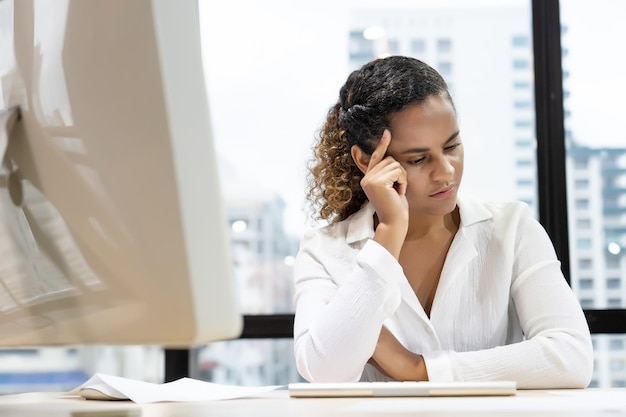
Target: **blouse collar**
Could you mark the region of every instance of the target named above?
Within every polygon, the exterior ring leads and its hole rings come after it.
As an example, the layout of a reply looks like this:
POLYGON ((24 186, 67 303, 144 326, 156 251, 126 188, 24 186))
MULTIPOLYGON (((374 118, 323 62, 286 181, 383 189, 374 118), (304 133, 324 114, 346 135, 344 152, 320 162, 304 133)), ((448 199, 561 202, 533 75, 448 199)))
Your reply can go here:
MULTIPOLYGON (((347 222, 346 242, 349 244, 362 240, 374 237, 374 209, 371 203, 368 202, 357 212, 348 217, 344 222, 347 222)), ((461 228, 490 219, 493 215, 485 206, 483 202, 464 196, 457 196, 457 205, 459 208, 461 222, 460 226, 461 228)))

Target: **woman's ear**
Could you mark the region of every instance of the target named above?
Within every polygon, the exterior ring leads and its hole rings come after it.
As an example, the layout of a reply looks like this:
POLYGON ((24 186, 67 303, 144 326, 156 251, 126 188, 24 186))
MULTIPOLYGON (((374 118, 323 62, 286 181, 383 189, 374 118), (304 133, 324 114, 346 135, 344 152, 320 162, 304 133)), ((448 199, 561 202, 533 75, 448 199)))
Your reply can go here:
POLYGON ((357 166, 361 171, 364 175, 366 173, 370 160, 370 156, 365 153, 358 145, 353 145, 351 148, 351 154, 352 158, 357 166))

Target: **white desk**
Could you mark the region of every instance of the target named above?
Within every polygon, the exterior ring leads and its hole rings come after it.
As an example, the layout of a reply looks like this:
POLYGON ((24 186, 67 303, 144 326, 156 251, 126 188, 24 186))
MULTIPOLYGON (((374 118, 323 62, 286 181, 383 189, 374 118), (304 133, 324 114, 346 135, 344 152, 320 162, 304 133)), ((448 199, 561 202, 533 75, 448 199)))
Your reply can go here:
POLYGON ((157 403, 140 405, 126 401, 120 402, 89 401, 73 398, 64 398, 54 393, 34 393, 4 396, 0 396, 0 417, 87 417, 195 417, 199 416, 264 417, 343 417, 366 416, 370 417, 391 416, 481 416, 490 415, 496 417, 519 416, 575 416, 596 416, 611 417, 626 416, 626 389, 588 389, 575 390, 519 391, 515 397, 397 398, 377 398, 301 399, 289 398, 286 391, 271 392, 257 398, 191 403, 157 403))

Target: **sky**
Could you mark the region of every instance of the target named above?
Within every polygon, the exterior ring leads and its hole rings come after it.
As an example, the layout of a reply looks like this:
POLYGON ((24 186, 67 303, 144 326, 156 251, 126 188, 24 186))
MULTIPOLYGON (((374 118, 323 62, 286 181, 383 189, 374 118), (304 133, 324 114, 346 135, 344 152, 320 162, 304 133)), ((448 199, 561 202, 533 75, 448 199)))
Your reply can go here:
POLYGON ((626 95, 626 78, 623 73, 626 66, 626 55, 623 43, 626 39, 626 26, 623 21, 626 16, 626 2, 622 0, 561 0, 561 23, 567 28, 562 38, 562 47, 568 51, 563 60, 563 66, 570 74, 569 80, 565 80, 564 85, 570 92, 570 99, 565 103, 572 113, 570 125, 576 140, 591 146, 603 146, 626 147, 626 135, 622 126, 626 105, 623 99, 626 95))
MULTIPOLYGON (((279 193, 286 201, 286 228, 297 235, 309 220, 303 212, 305 168, 314 138, 348 73, 347 35, 351 7, 404 6, 429 7, 435 6, 502 5, 503 0, 387 0, 378 2, 373 0, 319 0, 315 2, 299 0, 235 0, 224 2, 201 0, 201 20, 208 88, 216 147, 223 163, 223 173, 238 178, 237 182, 279 193)), ((620 98, 626 96, 626 77, 622 77, 626 59, 621 41, 626 39, 626 26, 619 21, 626 15, 626 0, 562 0, 562 23, 568 27, 561 42, 568 52, 564 59, 564 66, 569 73, 565 86, 570 93, 565 106, 571 113, 569 125, 577 141, 592 146, 626 146, 626 139, 620 125, 625 107, 620 98)), ((508 0, 515 4, 531 4, 524 0, 508 0)))

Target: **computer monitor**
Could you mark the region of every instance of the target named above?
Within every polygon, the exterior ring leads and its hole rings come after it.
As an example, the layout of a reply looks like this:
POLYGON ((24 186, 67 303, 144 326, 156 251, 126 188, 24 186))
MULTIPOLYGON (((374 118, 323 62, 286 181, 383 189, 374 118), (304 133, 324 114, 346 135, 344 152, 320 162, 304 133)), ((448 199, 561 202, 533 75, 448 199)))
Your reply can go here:
POLYGON ((0 154, 3 158, 0 174, 0 346, 46 346, 80 344, 156 344, 174 348, 184 348, 239 336, 242 325, 232 267, 226 220, 219 185, 201 51, 197 3, 193 0, 63 0, 48 2, 29 0, 0 0, 0 112, 4 115, 0 136, 0 154))

